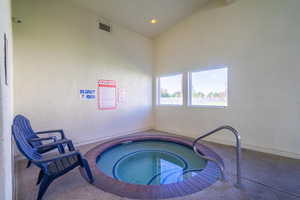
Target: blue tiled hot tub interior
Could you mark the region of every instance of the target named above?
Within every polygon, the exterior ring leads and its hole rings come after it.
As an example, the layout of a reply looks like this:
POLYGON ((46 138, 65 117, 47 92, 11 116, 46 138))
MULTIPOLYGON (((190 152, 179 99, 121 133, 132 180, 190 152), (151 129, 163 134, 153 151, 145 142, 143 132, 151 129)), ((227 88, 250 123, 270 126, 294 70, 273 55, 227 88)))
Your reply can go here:
POLYGON ((98 169, 107 175, 118 180, 132 184, 151 185, 157 185, 175 183, 179 182, 196 175, 206 167, 207 161, 196 155, 190 147, 180 144, 172 142, 155 140, 137 141, 124 143, 113 147, 100 154, 96 160, 98 169))

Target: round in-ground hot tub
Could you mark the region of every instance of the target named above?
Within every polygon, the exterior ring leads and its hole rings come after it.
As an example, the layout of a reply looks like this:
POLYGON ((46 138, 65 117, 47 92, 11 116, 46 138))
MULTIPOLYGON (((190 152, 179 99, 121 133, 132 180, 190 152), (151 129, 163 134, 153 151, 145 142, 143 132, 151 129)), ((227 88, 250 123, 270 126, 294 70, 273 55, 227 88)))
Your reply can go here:
MULTIPOLYGON (((85 156, 89 163, 95 179, 94 186, 103 190, 123 197, 141 199, 159 199, 183 196, 191 194, 202 190, 208 187, 217 181, 220 177, 220 172, 215 163, 203 159, 194 153, 192 149, 192 142, 186 138, 178 136, 166 135, 133 135, 131 136, 114 139, 99 145, 89 151, 85 156)), ((223 164, 222 159, 213 151, 204 145, 197 143, 197 147, 200 153, 206 156, 214 158, 223 164)), ((82 170, 81 174, 86 178, 82 170)))

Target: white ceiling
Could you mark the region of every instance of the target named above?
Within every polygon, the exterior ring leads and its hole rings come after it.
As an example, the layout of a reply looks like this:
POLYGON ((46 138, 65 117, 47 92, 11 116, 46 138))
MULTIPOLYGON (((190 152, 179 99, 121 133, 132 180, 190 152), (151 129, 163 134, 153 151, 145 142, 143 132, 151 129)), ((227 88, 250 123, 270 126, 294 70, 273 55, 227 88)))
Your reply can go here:
POLYGON ((191 15, 194 12, 198 10, 210 0, 71 0, 86 8, 90 9, 94 11, 102 17, 107 19, 114 23, 121 25, 141 34, 148 37, 153 38, 166 30, 184 18, 191 15), (149 21, 153 18, 158 20, 158 24, 150 24, 149 21))

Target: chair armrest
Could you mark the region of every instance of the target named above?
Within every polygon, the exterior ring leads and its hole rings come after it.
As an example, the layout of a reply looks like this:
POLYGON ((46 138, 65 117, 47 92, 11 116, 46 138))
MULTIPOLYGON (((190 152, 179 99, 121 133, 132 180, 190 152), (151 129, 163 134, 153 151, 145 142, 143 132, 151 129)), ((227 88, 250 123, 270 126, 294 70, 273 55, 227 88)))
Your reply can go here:
POLYGON ((68 153, 62 154, 48 158, 34 161, 39 164, 42 163, 46 163, 51 162, 57 160, 59 160, 63 158, 72 156, 77 155, 81 158, 79 159, 83 158, 81 157, 81 153, 77 151, 72 151, 74 152, 70 152, 68 153))
POLYGON ((60 145, 67 144, 69 146, 69 150, 74 150, 74 149, 73 145, 71 140, 65 139, 61 139, 63 140, 58 140, 55 142, 47 144, 45 144, 34 147, 38 149, 41 148, 56 146, 59 147, 60 145), (73 149, 70 149, 70 147, 73 148, 73 149))
POLYGON ((49 140, 53 140, 53 142, 56 142, 56 137, 55 136, 51 136, 51 137, 40 138, 36 138, 28 139, 29 142, 32 143, 30 142, 35 142, 49 140))
POLYGON ((44 131, 34 132, 37 134, 41 134, 56 133, 60 133, 61 137, 61 139, 65 139, 65 135, 62 129, 58 130, 52 130, 44 131))

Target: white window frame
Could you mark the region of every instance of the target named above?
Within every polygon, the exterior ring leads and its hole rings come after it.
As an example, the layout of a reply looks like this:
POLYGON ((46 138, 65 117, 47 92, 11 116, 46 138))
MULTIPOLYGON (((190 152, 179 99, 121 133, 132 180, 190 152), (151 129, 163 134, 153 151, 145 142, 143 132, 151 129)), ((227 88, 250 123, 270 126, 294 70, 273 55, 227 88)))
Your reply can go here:
POLYGON ((184 93, 185 95, 184 89, 185 91, 184 84, 185 78, 184 73, 177 73, 173 74, 161 75, 156 78, 156 105, 159 106, 170 106, 181 107, 185 105, 185 97, 184 93), (168 77, 175 76, 177 75, 181 75, 182 77, 181 85, 182 97, 182 104, 161 104, 160 101, 161 90, 160 87, 160 78, 164 77, 168 77))
POLYGON ((189 71, 187 77, 188 82, 187 85, 187 106, 193 108, 227 108, 229 104, 228 101, 229 97, 228 99, 229 93, 228 94, 229 76, 229 67, 227 66, 223 66, 221 65, 217 66, 204 67, 200 69, 192 71, 189 71), (192 102, 192 73, 195 73, 200 72, 214 70, 219 69, 223 69, 226 68, 227 70, 227 93, 226 100, 227 104, 226 106, 210 105, 193 105, 192 102))

